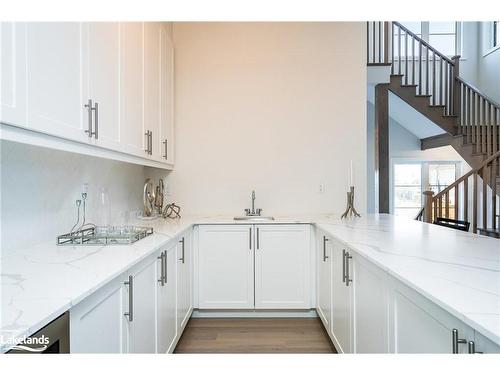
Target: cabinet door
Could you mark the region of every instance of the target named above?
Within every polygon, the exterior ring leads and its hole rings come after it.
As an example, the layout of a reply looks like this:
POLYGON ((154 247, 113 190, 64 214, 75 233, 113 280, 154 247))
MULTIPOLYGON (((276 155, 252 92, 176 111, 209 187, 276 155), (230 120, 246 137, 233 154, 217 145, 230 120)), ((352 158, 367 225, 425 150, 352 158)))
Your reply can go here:
POLYGON ((310 263, 310 225, 296 225, 261 225, 255 226, 256 233, 255 252, 255 308, 310 308, 310 279, 309 275, 310 263))
POLYGON ((88 58, 86 59, 88 66, 88 98, 84 99, 91 99, 98 104, 98 132, 97 139, 92 138, 92 143, 105 148, 116 150, 120 150, 120 107, 119 103, 120 97, 120 24, 109 22, 94 22, 87 24, 89 45, 88 58))
POLYGON ((478 353, 482 353, 486 354, 491 353, 500 353, 500 345, 496 344, 484 336, 479 333, 480 332, 475 331, 474 334, 475 352, 478 353))
MULTIPOLYGON (((458 338, 462 338, 468 341, 473 340, 474 334, 473 330, 422 296, 400 284, 393 292, 393 312, 391 340, 391 351, 398 353, 452 353, 452 329, 458 329, 458 338)), ((467 353, 467 343, 458 345, 459 353, 467 353)))
MULTIPOLYGON (((133 315, 132 321, 128 320, 128 351, 131 353, 155 353, 156 349, 156 290, 157 278, 156 271, 157 261, 151 261, 133 273, 133 286, 132 303, 131 307, 126 300, 127 309, 132 309, 133 315)), ((130 286, 127 286, 127 298, 130 293, 130 286)))
POLYGON ((178 332, 182 331, 190 317, 192 310, 192 264, 193 264, 191 232, 188 232, 181 236, 177 245, 177 322, 178 332))
POLYGON ((161 83, 160 65, 161 39, 161 23, 155 22, 146 22, 144 25, 144 127, 143 132, 149 131, 152 132, 152 155, 148 157, 158 160, 162 160, 161 156, 162 148, 160 148, 160 131, 161 109, 160 105, 161 95, 160 87, 161 83))
POLYGON ((122 280, 118 280, 105 286, 72 308, 70 312, 70 349, 71 353, 121 353, 126 351, 125 338, 125 318, 123 312, 124 290, 122 280))
POLYGON ((317 245, 317 281, 317 311, 327 330, 329 333, 331 331, 332 307, 332 244, 331 239, 322 232, 318 232, 317 245))
POLYGON ((18 126, 27 127, 26 114, 26 52, 25 35, 26 23, 2 22, 0 26, 0 79, 1 83, 0 88, 0 122, 18 126))
MULTIPOLYGON (((177 263, 177 249, 175 244, 165 250, 166 254, 165 267, 166 265, 165 275, 165 279, 163 287, 159 281, 157 287, 157 309, 158 313, 157 324, 157 349, 158 353, 172 352, 174 348, 173 345, 176 339, 178 333, 177 328, 177 304, 176 289, 177 277, 176 273, 177 263)), ((161 268, 161 259, 157 261, 157 279, 160 279, 162 273, 161 268)))
POLYGON ((86 104, 87 96, 85 81, 87 72, 85 71, 86 65, 84 58, 87 54, 87 44, 85 27, 82 23, 70 22, 65 23, 53 22, 36 23, 26 23, 27 63, 28 127, 34 130, 77 141, 88 142, 89 138, 85 132, 88 122, 88 116, 83 104, 86 104))
POLYGON ((388 344, 388 322, 389 314, 388 295, 389 291, 384 272, 368 262, 350 251, 352 257, 351 261, 355 270, 355 280, 352 276, 354 291, 354 302, 353 306, 355 335, 354 342, 354 353, 388 353, 389 349, 388 344))
POLYGON ((160 62, 161 77, 160 84, 160 106, 161 110, 159 147, 162 161, 174 164, 174 107, 174 51, 172 42, 167 32, 165 24, 162 24, 161 28, 160 41, 161 51, 160 62))
MULTIPOLYGON (((352 338, 353 334, 352 313, 352 306, 353 282, 349 286, 343 281, 344 269, 343 262, 344 264, 343 250, 348 250, 339 242, 332 239, 332 263, 332 327, 332 334, 336 342, 335 345, 338 351, 345 353, 353 353, 352 338)), ((352 262, 349 263, 350 278, 354 280, 354 270, 352 267, 352 262)))
POLYGON ((251 225, 200 225, 199 230, 198 282, 199 298, 199 309, 221 308, 230 309, 254 308, 254 263, 253 240, 253 230, 251 225))
POLYGON ((146 137, 143 131, 143 82, 144 78, 143 73, 143 23, 135 22, 129 22, 125 23, 121 23, 120 48, 120 124, 121 140, 123 151, 127 153, 134 154, 138 156, 147 157, 146 151, 146 137))

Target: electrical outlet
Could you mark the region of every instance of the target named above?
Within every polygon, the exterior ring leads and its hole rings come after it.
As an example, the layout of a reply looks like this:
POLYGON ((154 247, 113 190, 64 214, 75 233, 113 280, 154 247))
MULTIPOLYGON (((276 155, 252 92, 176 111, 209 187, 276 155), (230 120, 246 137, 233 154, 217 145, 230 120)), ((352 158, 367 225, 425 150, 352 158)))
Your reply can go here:
POLYGON ((318 191, 321 195, 322 194, 326 191, 326 185, 322 183, 320 184, 319 185, 318 191))

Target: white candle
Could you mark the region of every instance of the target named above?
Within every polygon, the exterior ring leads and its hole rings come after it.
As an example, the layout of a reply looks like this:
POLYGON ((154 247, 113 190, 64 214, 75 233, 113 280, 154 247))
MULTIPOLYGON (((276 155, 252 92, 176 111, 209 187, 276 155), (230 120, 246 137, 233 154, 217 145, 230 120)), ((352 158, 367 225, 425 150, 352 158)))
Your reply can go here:
POLYGON ((350 160, 350 166, 349 183, 349 189, 350 191, 350 187, 353 186, 353 162, 354 161, 350 160))

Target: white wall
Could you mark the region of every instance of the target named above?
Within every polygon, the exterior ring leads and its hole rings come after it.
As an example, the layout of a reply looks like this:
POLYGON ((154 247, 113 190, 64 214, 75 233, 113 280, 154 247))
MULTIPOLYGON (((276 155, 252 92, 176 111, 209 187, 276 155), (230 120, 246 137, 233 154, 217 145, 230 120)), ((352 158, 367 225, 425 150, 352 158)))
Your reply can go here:
POLYGON ((491 31, 489 22, 481 22, 479 29, 479 45, 478 70, 480 90, 498 103, 500 103, 500 49, 497 49, 490 53, 486 53, 491 51, 490 45, 491 31))
POLYGON ((356 204, 363 213, 366 208, 366 23, 337 23, 174 23, 176 76, 176 166, 169 179, 173 190, 173 200, 181 205, 184 213, 206 214, 211 213, 237 214, 250 204, 250 190, 256 189, 258 207, 262 207, 268 214, 341 212, 345 207, 348 163, 353 159, 357 192, 356 204), (319 193, 319 184, 327 186, 324 194, 319 193))
POLYGON ((483 93, 490 97, 498 103, 500 103, 500 48, 492 51, 490 47, 491 39, 491 22, 463 22, 463 27, 462 32, 463 36, 462 41, 462 58, 460 64, 460 76, 476 87, 483 93))
POLYGON ((142 185, 144 181, 144 167, 86 156, 5 141, 0 141, 1 169, 0 199, 1 203, 1 250, 2 254, 38 243, 48 241, 55 243, 57 235, 68 232, 76 221, 77 209, 74 201, 81 198, 82 184, 85 182, 89 183, 88 197, 88 221, 94 222, 98 221, 98 193, 101 187, 107 187, 110 195, 112 222, 118 224, 125 223, 129 211, 142 209, 142 185))
MULTIPOLYGON (((425 150, 421 150, 421 144, 420 139, 406 129, 394 119, 390 118, 389 123, 389 148, 390 166, 396 160, 448 161, 461 161, 462 163, 464 172, 470 170, 467 164, 461 157, 451 146, 437 148, 425 150)), ((375 212, 375 170, 374 166, 375 156, 375 117, 374 106, 371 102, 367 102, 367 188, 368 192, 367 203, 367 208, 368 212, 375 212)), ((392 182, 392 168, 390 168, 389 178, 392 182)))

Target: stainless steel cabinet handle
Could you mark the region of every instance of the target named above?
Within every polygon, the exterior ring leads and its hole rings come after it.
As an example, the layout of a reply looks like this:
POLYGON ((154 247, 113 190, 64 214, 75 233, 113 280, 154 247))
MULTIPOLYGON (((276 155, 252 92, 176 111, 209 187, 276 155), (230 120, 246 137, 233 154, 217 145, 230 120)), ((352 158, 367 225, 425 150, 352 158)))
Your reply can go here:
POLYGON ((149 138, 149 155, 152 155, 152 151, 153 139, 152 140, 153 133, 154 132, 150 131, 149 138))
POLYGON ((94 135, 95 139, 98 139, 98 129, 99 125, 98 120, 99 117, 98 112, 98 104, 99 103, 95 102, 93 110, 94 112, 94 135))
POLYGON ((93 103, 92 99, 88 99, 87 105, 86 103, 83 107, 87 108, 88 116, 88 127, 86 131, 85 129, 85 133, 87 133, 88 137, 91 138, 93 134, 93 123, 92 125, 93 120, 92 119, 93 103))
POLYGON ((146 146, 145 150, 146 154, 149 154, 149 150, 150 140, 149 135, 149 131, 148 129, 145 133, 146 139, 146 146))
POLYGON ((185 262, 185 239, 184 237, 179 241, 182 245, 182 255, 180 259, 178 260, 182 261, 183 265, 185 262))
POLYGON ((345 278, 346 286, 349 286, 352 281, 351 277, 350 279, 349 263, 349 259, 352 259, 352 257, 349 252, 346 252, 345 255, 345 270, 346 268, 345 274, 345 278))
POLYGON ((460 339, 458 336, 458 330, 456 329, 452 329, 452 353, 454 354, 458 354, 459 352, 459 344, 466 344, 467 342, 468 341, 464 339, 460 339))
POLYGON ((258 226, 256 229, 256 249, 260 249, 260 229, 258 226))
POLYGON ((162 252, 160 256, 157 257, 158 260, 160 260, 160 268, 161 270, 160 279, 156 280, 160 283, 161 283, 161 286, 164 286, 165 284, 164 266, 164 258, 165 252, 162 252))
POLYGON ((164 266, 164 280, 165 284, 168 284, 168 280, 167 267, 167 251, 164 251, 164 260, 163 258, 164 266))
POLYGON ((251 251, 252 247, 252 227, 250 227, 249 230, 249 248, 251 251))
POLYGON ((131 323, 133 320, 133 276, 131 275, 129 275, 128 281, 124 282, 125 285, 128 285, 129 289, 129 311, 125 313, 124 314, 128 319, 131 323))
POLYGON ((476 351, 475 348, 475 342, 473 341, 469 341, 468 344, 468 353, 470 354, 474 354, 478 353, 479 354, 483 354, 483 352, 476 351))
POLYGON ((329 258, 326 254, 326 243, 328 240, 329 239, 325 236, 323 236, 323 262, 327 262, 325 261, 329 258))
POLYGON ((343 249, 342 267, 342 280, 345 284, 346 280, 346 251, 347 250, 343 249))
POLYGON ((167 160, 168 158, 168 147, 167 140, 166 138, 163 142, 164 146, 164 159, 167 160))

